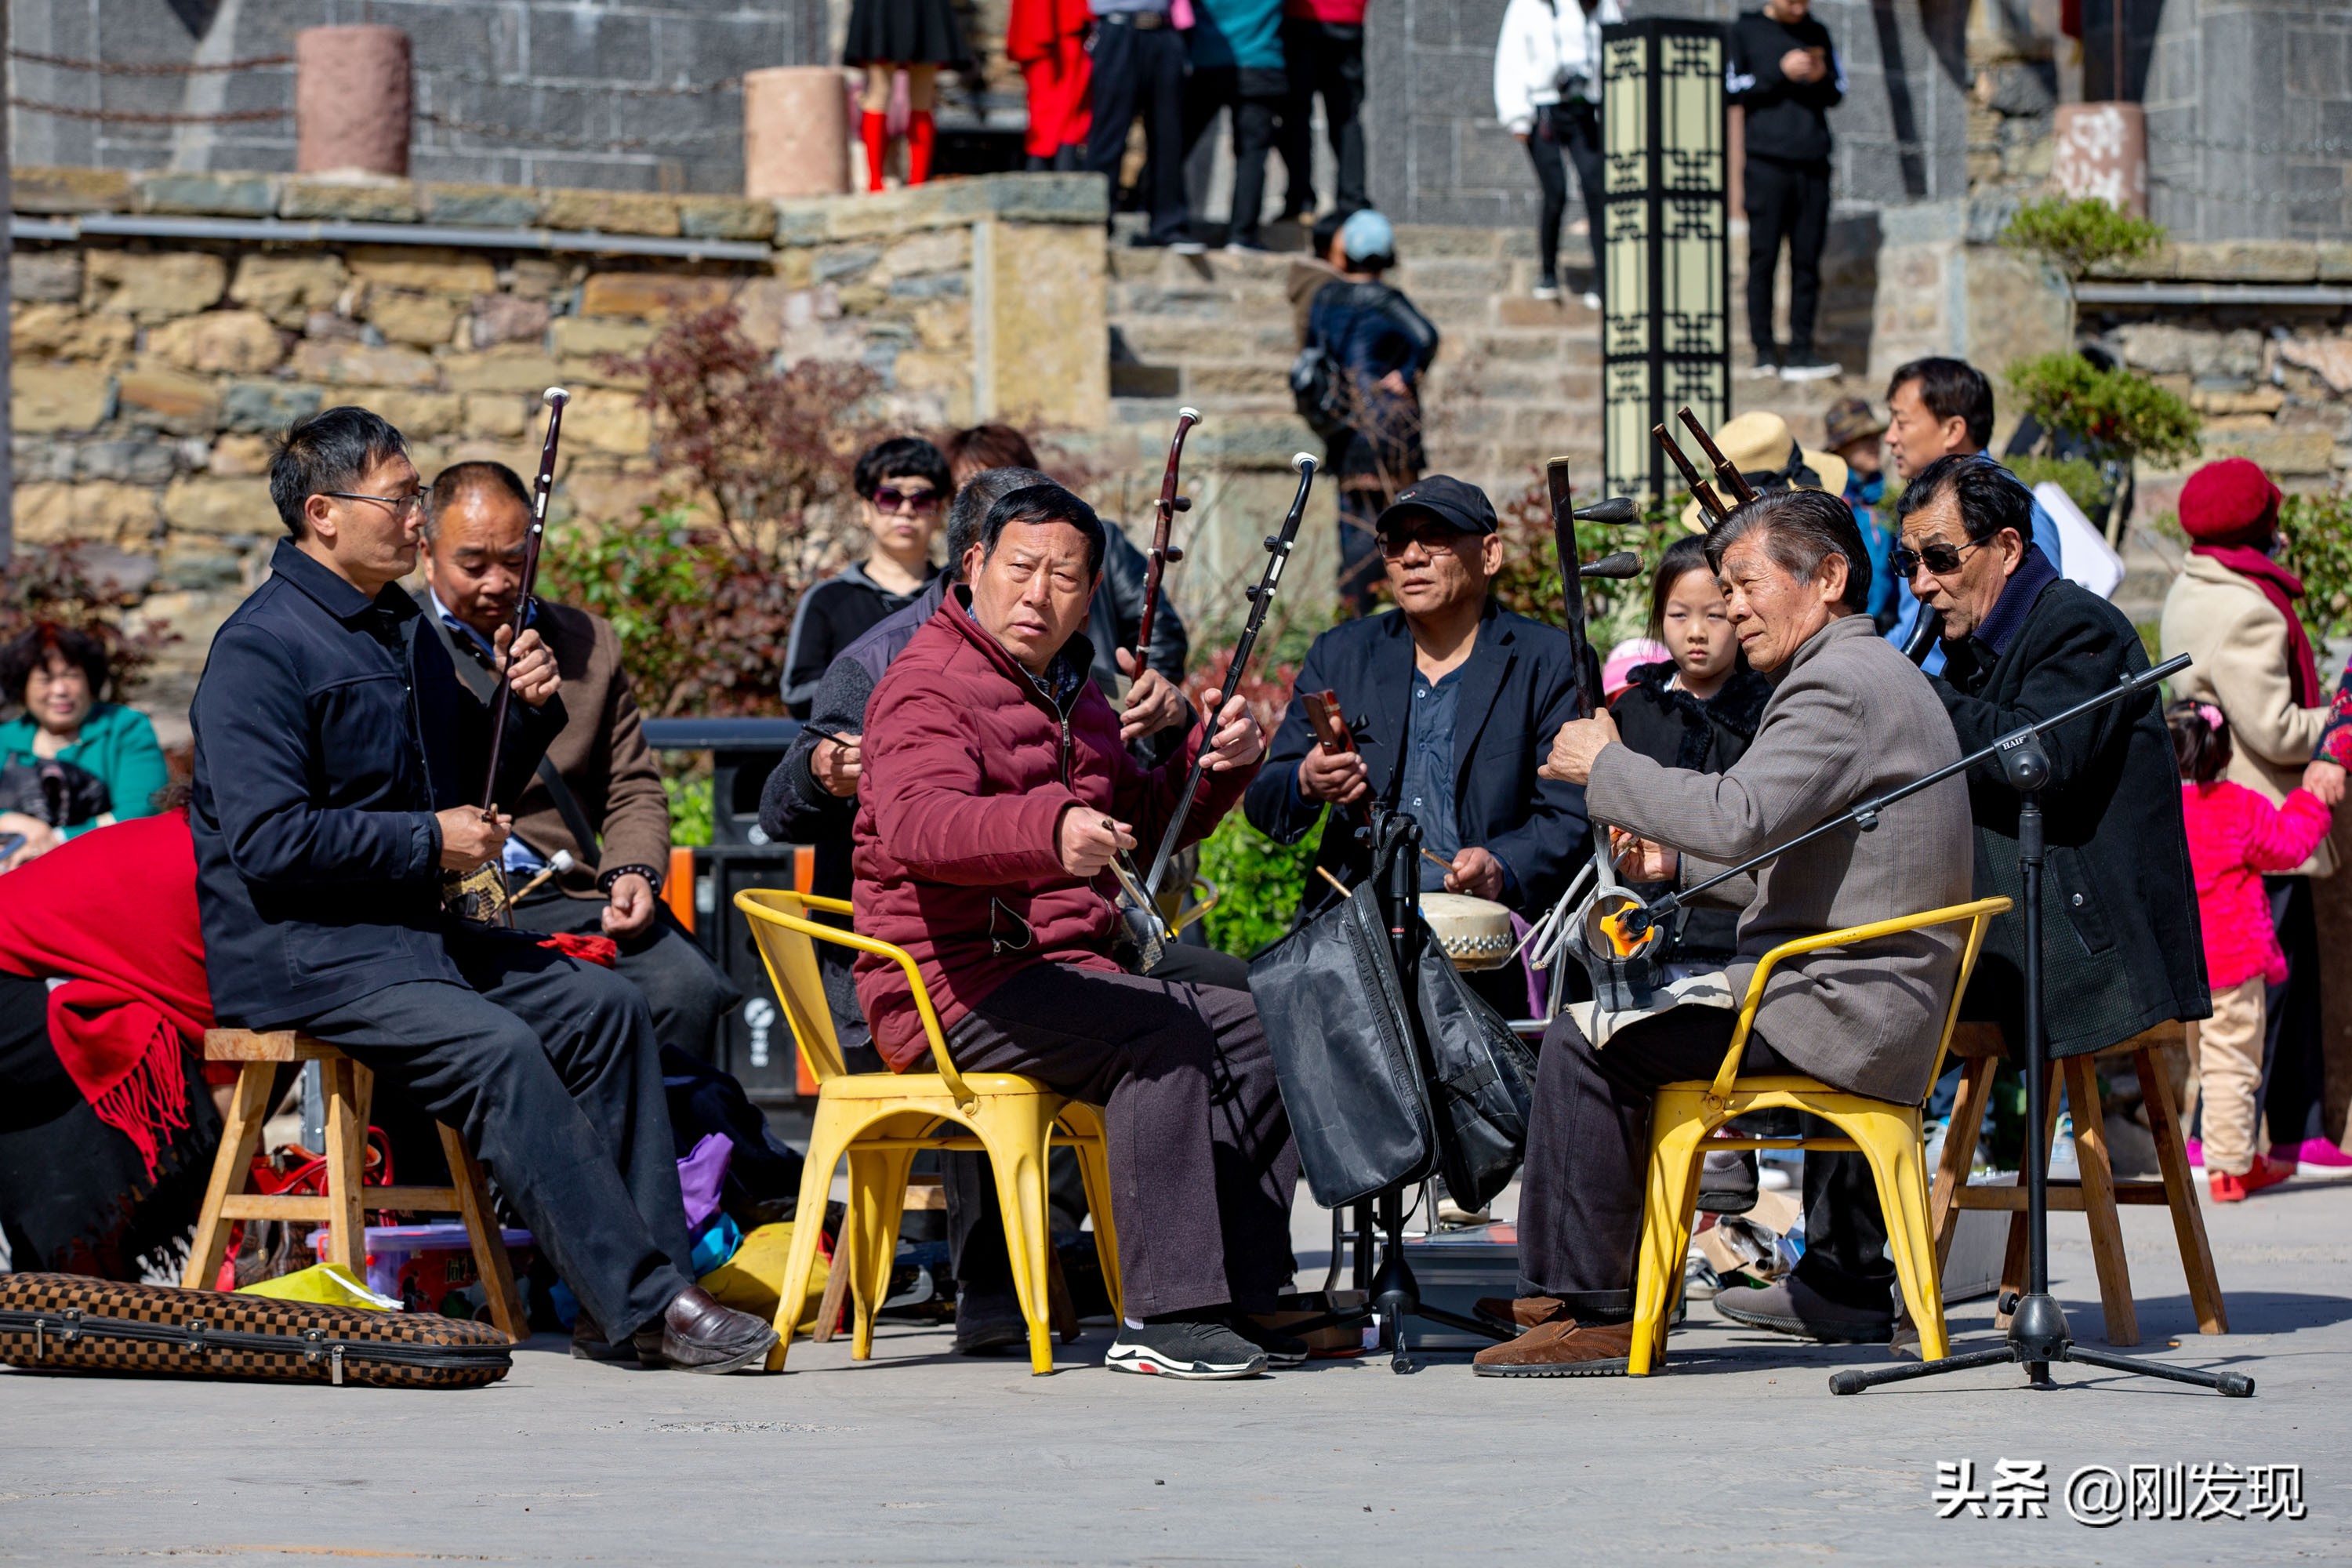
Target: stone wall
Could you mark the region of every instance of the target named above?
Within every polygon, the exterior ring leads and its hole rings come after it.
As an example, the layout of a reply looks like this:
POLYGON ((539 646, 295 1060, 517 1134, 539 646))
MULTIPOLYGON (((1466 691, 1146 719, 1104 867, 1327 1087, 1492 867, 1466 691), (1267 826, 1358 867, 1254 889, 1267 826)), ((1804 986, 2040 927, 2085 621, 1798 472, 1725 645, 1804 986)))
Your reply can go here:
POLYGON ((592 518, 626 519, 665 489, 650 416, 616 357, 640 353, 674 316, 733 302, 751 338, 780 358, 857 360, 882 378, 877 413, 927 430, 993 416, 1073 430, 1100 421, 1107 402, 1102 186, 1086 176, 1024 175, 945 183, 882 196, 781 203, 423 184, 351 187, 257 175, 184 176, 19 170, 19 212, 72 216, 20 221, 11 275, 16 537, 24 543, 89 545, 150 594, 144 611, 182 633, 161 674, 163 693, 185 686, 219 620, 255 583, 280 529, 263 481, 268 437, 293 418, 341 401, 371 405, 406 431, 427 476, 450 461, 493 457, 529 473, 537 459, 539 393, 551 383, 572 386, 558 505, 592 518), (76 226, 159 226, 194 214, 233 215, 213 238, 75 233, 76 226), (719 250, 723 259, 625 254, 629 237, 719 250), (448 233, 439 245, 398 244, 402 227, 425 222, 448 233), (320 220, 334 239, 292 225, 265 232, 257 214, 320 220))
POLYGON ((634 0, 626 6, 534 0, 478 0, 462 5, 418 0, 9 0, 13 47, 55 59, 110 65, 109 73, 20 59, 11 65, 11 143, 20 163, 186 172, 291 169, 294 165, 291 64, 174 75, 170 68, 286 56, 299 28, 362 21, 404 27, 413 43, 416 118, 410 171, 421 178, 648 191, 741 191, 741 71, 828 61, 824 0, 634 0), (25 103, 56 105, 68 113, 38 112, 25 103), (206 122, 203 116, 265 115, 206 122))

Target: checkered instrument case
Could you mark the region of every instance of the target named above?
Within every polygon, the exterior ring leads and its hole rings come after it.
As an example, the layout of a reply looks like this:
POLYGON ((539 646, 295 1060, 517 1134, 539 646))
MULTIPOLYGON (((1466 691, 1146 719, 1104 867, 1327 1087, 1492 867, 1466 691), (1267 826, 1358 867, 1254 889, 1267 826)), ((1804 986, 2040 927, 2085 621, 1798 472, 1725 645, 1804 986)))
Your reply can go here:
POLYGON ((493 1325, 420 1313, 368 1310, 249 1295, 126 1283, 69 1274, 0 1274, 0 1363, 26 1369, 305 1382, 394 1387, 461 1388, 480 1386, 503 1378, 511 1368, 511 1341, 493 1325))

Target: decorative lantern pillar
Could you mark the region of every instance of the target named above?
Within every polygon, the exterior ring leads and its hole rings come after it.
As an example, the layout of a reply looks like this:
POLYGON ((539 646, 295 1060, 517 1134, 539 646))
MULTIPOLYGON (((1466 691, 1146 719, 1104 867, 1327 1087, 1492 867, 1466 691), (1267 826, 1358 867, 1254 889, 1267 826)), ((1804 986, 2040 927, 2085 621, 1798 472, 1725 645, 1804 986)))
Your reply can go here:
POLYGON ((1667 463, 1651 432, 1685 405, 1712 429, 1729 416, 1729 231, 1724 37, 1712 23, 1652 18, 1602 28, 1604 190, 1602 376, 1606 491, 1655 499, 1670 493, 1667 463))

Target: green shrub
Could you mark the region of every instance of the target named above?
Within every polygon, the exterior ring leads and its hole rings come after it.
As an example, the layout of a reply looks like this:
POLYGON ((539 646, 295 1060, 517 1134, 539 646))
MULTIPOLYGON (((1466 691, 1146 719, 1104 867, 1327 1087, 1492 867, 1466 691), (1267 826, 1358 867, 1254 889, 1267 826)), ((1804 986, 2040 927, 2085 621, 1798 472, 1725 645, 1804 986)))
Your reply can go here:
POLYGON ((2056 353, 2013 363, 2005 376, 2029 415, 2049 431, 2077 437, 2098 452, 2122 458, 2145 457, 2161 463, 2181 462, 2199 453, 2201 421, 2185 400, 2126 369, 2102 370, 2076 353, 2056 353))
POLYGON ((1228 814, 1201 846, 1199 875, 1216 888, 1219 900, 1202 921, 1210 946, 1244 958, 1287 931, 1311 870, 1323 829, 1319 824, 1293 847, 1276 846, 1250 825, 1239 810, 1228 814))
POLYGON ((668 797, 672 846, 684 847, 702 847, 711 845, 713 835, 714 793, 712 777, 706 771, 698 776, 665 775, 664 782, 668 797))
POLYGON ((2305 592, 2299 607, 2307 626, 2320 641, 2352 635, 2352 499, 2340 495, 2287 495, 2280 511, 2281 560, 2303 579, 2305 592))
POLYGON ((2096 197, 2071 201, 2054 196, 2021 206, 2000 235, 2001 243, 2013 248, 2035 251, 2047 256, 2073 279, 2079 279, 2104 261, 2134 258, 2157 249, 2165 242, 2166 229, 2154 223, 2129 216, 2096 197))
POLYGON ((2111 497, 2101 466, 2087 459, 2020 456, 2002 459, 2029 489, 2046 481, 2055 481, 2088 517, 2095 517, 2111 497))

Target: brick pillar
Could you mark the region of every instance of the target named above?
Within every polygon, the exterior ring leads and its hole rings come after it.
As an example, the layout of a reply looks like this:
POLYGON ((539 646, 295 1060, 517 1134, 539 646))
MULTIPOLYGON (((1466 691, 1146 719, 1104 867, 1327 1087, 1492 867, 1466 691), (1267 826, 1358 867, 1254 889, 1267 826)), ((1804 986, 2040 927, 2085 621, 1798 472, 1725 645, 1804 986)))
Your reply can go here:
POLYGON ((295 35, 297 170, 304 173, 354 172, 384 176, 407 176, 413 96, 409 37, 402 29, 385 26, 346 26, 305 29, 295 35))
POLYGON ((745 195, 754 200, 844 194, 850 189, 847 172, 848 136, 842 73, 831 67, 789 67, 746 71, 742 82, 745 195))

